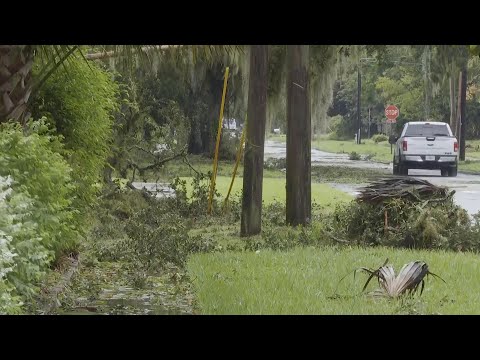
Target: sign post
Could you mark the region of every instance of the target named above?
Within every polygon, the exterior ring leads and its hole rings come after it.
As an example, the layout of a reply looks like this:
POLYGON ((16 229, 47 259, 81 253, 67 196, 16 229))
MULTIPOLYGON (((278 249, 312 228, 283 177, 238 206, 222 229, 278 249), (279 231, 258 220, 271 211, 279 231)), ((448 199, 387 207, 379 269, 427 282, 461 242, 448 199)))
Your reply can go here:
MULTIPOLYGON (((385 115, 387 118, 386 123, 390 125, 390 129, 389 134, 391 137, 392 133, 392 124, 396 123, 396 120, 399 115, 399 109, 394 105, 388 105, 385 109, 385 115)), ((391 154, 393 151, 393 145, 391 142, 391 154)))

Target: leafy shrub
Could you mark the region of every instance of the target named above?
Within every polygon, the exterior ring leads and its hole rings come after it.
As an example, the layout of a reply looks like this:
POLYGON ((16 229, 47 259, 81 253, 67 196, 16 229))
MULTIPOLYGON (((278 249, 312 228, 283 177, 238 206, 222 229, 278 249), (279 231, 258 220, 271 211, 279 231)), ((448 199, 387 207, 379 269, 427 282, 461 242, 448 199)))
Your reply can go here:
POLYGON ((129 219, 126 225, 126 231, 130 239, 127 246, 129 246, 133 253, 135 258, 147 269, 157 266, 164 266, 168 263, 172 263, 178 266, 183 266, 189 254, 197 252, 206 252, 214 250, 217 246, 216 242, 211 239, 205 239, 200 236, 189 236, 187 222, 179 216, 176 211, 169 211, 165 205, 169 203, 168 198, 157 202, 150 207, 139 212, 129 219))
POLYGON ((361 160, 361 155, 358 153, 354 151, 349 154, 349 159, 352 160, 356 160, 354 161, 361 160))
POLYGON ((345 117, 341 115, 337 115, 332 117, 329 124, 328 129, 329 136, 327 137, 331 140, 352 141, 354 140, 355 127, 354 124, 349 116, 345 117))
POLYGON ((98 261, 113 261, 125 259, 129 256, 127 244, 128 240, 125 230, 125 224, 133 215, 142 210, 148 208, 149 204, 139 191, 126 190, 126 191, 112 193, 108 196, 101 199, 95 208, 96 222, 89 235, 89 240, 93 254, 98 261))
POLYGON ((322 227, 321 223, 317 222, 310 225, 294 227, 286 226, 273 226, 269 224, 265 226, 262 231, 262 237, 263 243, 257 245, 257 248, 267 248, 280 251, 286 251, 298 246, 319 246, 325 244, 322 237, 322 227))
MULTIPOLYGON (((99 189, 98 183, 110 149, 113 119, 113 114, 117 107, 117 98, 118 88, 108 72, 101 69, 97 64, 78 58, 71 58, 65 65, 65 71, 58 70, 43 84, 31 105, 33 115, 36 119, 45 116, 58 133, 62 135, 65 147, 62 152, 73 170, 71 175, 76 187, 71 205, 79 211, 74 215, 78 218, 83 218, 82 228, 86 226, 85 210, 95 203, 99 189)), ((34 73, 40 72, 40 68, 35 68, 34 73)))
POLYGON ((73 187, 70 176, 71 168, 58 152, 61 148, 60 139, 48 133, 47 127, 43 119, 36 122, 30 122, 23 129, 19 124, 9 123, 0 125, 0 177, 1 181, 0 212, 0 241, 2 249, 2 274, 0 282, 3 282, 2 301, 0 308, 5 312, 18 311, 21 303, 31 298, 38 290, 36 286, 45 274, 55 255, 67 251, 76 251, 79 237, 73 220, 74 212, 71 207, 73 187))
MULTIPOLYGON (((206 215, 210 191, 210 180, 213 173, 209 172, 207 174, 201 173, 196 173, 192 180, 192 191, 190 195, 188 194, 186 181, 176 177, 170 186, 174 189, 176 194, 175 198, 169 199, 172 204, 172 208, 176 209, 184 217, 197 217, 206 215)), ((219 200, 221 195, 216 190, 213 197, 212 211, 214 215, 222 214, 222 206, 219 200)))
POLYGON ((376 143, 378 143, 388 141, 388 139, 387 135, 383 134, 374 134, 371 139, 376 143))
POLYGON ((280 226, 285 225, 286 217, 286 206, 284 202, 275 201, 267 206, 264 205, 262 211, 262 223, 265 225, 269 225, 280 226))
MULTIPOLYGON (((237 153, 240 143, 240 137, 235 134, 230 132, 222 131, 218 158, 219 156, 219 160, 228 160, 232 161, 236 160, 237 153)), ((215 156, 212 152, 212 158, 215 156)))
POLYGON ((300 233, 299 228, 295 228, 287 226, 280 227, 272 226, 265 226, 262 231, 262 238, 264 242, 264 247, 269 248, 273 250, 278 250, 283 251, 291 249, 299 245, 299 237, 300 233))
POLYGON ((24 196, 14 195, 11 186, 12 181, 10 177, 4 177, 0 176, 0 314, 10 314, 20 312, 22 303, 20 298, 16 294, 15 287, 9 278, 15 275, 16 265, 16 258, 18 255, 15 251, 15 242, 18 241, 18 236, 26 233, 25 229, 18 226, 14 226, 16 222, 20 221, 24 212, 23 208, 31 206, 31 200, 24 196))
POLYGON ((467 212, 453 203, 452 199, 442 202, 426 202, 416 203, 402 199, 394 198, 379 205, 353 202, 345 205, 339 205, 335 211, 326 222, 324 234, 338 240, 350 243, 372 246, 378 245, 414 248, 465 250, 480 250, 480 226, 478 222, 473 227, 467 212))
POLYGON ((0 176, 11 175, 14 181, 12 185, 13 191, 24 194, 33 201, 31 219, 38 224, 38 236, 42 239, 42 243, 48 250, 63 251, 74 251, 77 245, 78 235, 77 229, 73 220, 77 211, 72 209, 72 200, 74 188, 70 177, 71 169, 62 156, 58 153, 62 148, 59 137, 50 134, 43 118, 39 121, 31 122, 24 128, 17 124, 10 123, 2 125, 0 129, 0 176))

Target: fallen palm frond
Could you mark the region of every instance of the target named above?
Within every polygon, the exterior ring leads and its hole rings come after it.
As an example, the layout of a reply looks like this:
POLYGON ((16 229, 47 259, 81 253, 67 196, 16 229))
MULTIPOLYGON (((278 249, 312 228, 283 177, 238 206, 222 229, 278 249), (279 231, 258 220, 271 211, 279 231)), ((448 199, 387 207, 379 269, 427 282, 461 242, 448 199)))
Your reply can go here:
MULTIPOLYGON (((424 279, 426 275, 431 275, 439 278, 445 282, 441 277, 429 271, 428 266, 424 261, 414 261, 404 265, 397 276, 395 276, 395 271, 391 265, 387 265, 388 258, 383 265, 376 270, 363 267, 355 270, 354 274, 358 271, 364 271, 370 275, 365 284, 362 291, 366 289, 369 283, 373 278, 377 278, 380 288, 380 294, 388 297, 395 298, 405 294, 412 294, 416 292, 421 284, 420 296, 423 292, 425 283, 424 279)), ((379 294, 378 289, 374 294, 379 294)))
POLYGON ((443 201, 452 197, 455 192, 445 187, 436 186, 425 180, 409 177, 410 178, 400 177, 392 177, 379 180, 374 182, 370 185, 362 189, 357 199, 357 202, 362 203, 381 203, 389 199, 398 198, 408 199, 414 201, 443 201))

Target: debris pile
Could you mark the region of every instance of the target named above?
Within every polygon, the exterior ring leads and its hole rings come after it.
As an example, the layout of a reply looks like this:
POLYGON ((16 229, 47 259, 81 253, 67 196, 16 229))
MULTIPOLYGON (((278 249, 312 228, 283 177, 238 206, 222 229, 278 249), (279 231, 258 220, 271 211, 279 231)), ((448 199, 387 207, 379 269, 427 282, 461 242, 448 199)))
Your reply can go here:
POLYGON ((480 250, 480 221, 473 224, 466 210, 455 204, 453 200, 454 191, 434 185, 427 181, 410 177, 389 177, 374 182, 362 189, 356 200, 345 205, 339 205, 326 221, 324 231, 326 236, 337 243, 373 246, 377 245, 410 248, 466 250, 475 251, 480 250))
POLYGON ((357 198, 357 202, 362 203, 378 204, 394 198, 398 199, 402 199, 406 201, 417 202, 433 201, 437 202, 450 200, 456 191, 451 191, 446 187, 436 186, 425 180, 411 177, 392 177, 376 181, 362 190, 357 198))

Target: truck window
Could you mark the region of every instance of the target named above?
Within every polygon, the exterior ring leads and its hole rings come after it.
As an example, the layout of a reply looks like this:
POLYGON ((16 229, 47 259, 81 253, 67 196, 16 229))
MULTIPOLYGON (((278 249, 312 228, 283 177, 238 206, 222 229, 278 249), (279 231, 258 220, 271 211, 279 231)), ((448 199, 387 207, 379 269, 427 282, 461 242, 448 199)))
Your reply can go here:
POLYGON ((409 124, 405 133, 405 137, 416 137, 414 136, 423 137, 450 136, 447 125, 427 124, 409 124))

